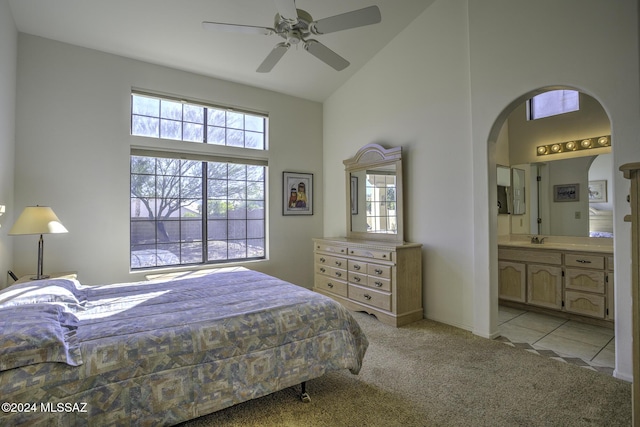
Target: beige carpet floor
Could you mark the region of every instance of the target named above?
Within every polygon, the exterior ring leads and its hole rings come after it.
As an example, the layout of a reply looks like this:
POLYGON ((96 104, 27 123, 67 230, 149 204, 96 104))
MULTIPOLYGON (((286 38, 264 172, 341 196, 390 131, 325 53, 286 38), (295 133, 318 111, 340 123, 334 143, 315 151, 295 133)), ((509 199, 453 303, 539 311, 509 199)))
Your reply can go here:
POLYGON ((307 383, 307 390, 311 397, 311 403, 302 403, 298 398, 299 390, 291 388, 208 415, 184 424, 184 427, 227 426, 531 426, 631 426, 631 384, 604 374, 547 358, 498 342, 477 337, 468 332, 432 321, 423 320, 401 328, 392 328, 363 313, 353 313, 371 342, 360 373, 357 377, 347 371, 333 372, 307 383))

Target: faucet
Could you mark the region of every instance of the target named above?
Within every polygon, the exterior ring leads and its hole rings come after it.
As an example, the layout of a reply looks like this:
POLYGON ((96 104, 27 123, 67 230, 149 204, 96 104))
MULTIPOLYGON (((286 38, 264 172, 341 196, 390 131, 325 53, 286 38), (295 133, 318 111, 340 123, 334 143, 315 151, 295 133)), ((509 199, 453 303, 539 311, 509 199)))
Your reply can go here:
POLYGON ((531 239, 531 243, 534 244, 543 244, 545 237, 539 238, 541 237, 536 236, 532 236, 531 239))

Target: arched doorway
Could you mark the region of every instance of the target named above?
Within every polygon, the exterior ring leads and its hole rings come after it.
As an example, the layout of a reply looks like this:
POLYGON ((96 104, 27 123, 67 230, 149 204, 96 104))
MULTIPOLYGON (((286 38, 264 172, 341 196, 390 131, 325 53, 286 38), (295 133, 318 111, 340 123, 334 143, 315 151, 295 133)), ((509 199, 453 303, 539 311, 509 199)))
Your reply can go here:
MULTIPOLYGON (((501 164, 512 171, 521 171, 527 198, 524 210, 514 211, 513 206, 503 215, 493 211, 498 202, 498 191, 490 192, 490 216, 495 225, 496 242, 512 239, 523 241, 538 235, 554 242, 586 242, 598 234, 605 235, 607 245, 613 248, 612 234, 590 233, 589 223, 592 211, 602 212, 602 208, 610 209, 609 218, 613 217, 613 204, 593 204, 589 202, 589 186, 588 169, 597 156, 611 151, 611 147, 569 151, 564 145, 553 155, 540 156, 536 148, 571 141, 579 143, 584 139, 611 135, 611 122, 602 105, 594 97, 576 88, 562 87, 549 87, 533 90, 519 97, 503 110, 493 126, 489 146, 489 184, 500 184, 496 171, 501 164), (536 95, 560 89, 579 90, 580 110, 538 120, 530 120, 528 100, 536 95), (580 189, 572 203, 561 203, 543 198, 540 183, 541 175, 545 175, 542 188, 554 188, 559 184, 571 184, 574 190, 580 189)), ((533 270, 534 265, 525 262, 514 264, 513 274, 519 273, 527 288, 518 288, 523 293, 514 296, 512 305, 511 295, 504 295, 499 288, 492 297, 491 304, 497 314, 498 334, 532 344, 533 349, 558 350, 559 354, 578 357, 592 365, 606 365, 612 371, 615 364, 613 326, 613 308, 600 319, 592 315, 583 318, 574 316, 570 307, 565 307, 564 264, 548 269, 556 274, 558 290, 557 306, 546 306, 547 301, 538 301, 536 295, 531 295, 529 270, 533 270), (562 342, 562 336, 580 320, 598 327, 609 327, 610 335, 603 334, 599 339, 584 336, 585 343, 573 342, 572 338, 562 342)), ((499 281, 505 264, 496 249, 491 256, 492 281, 499 281)), ((613 163, 609 162, 609 178, 599 179, 612 193, 613 163)), ((607 295, 606 289, 613 289, 612 284, 604 288, 600 301, 606 311, 605 301, 613 301, 613 292, 607 295)), ((603 264, 603 273, 607 279, 606 265, 603 264)), ((514 200, 514 188, 509 200, 514 200)), ((492 283, 492 288, 498 288, 497 283, 492 283)), ((549 198, 554 192, 548 189, 549 198)), ((543 246, 535 249, 549 248, 543 246)))

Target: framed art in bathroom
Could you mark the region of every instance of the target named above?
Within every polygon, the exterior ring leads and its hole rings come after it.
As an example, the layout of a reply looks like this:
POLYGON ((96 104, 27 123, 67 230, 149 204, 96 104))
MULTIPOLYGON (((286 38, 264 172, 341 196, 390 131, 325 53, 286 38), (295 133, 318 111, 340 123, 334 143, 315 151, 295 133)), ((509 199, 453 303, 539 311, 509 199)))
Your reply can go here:
POLYGON ((562 184, 553 186, 553 194, 554 202, 574 202, 579 201, 579 183, 573 184, 562 184))

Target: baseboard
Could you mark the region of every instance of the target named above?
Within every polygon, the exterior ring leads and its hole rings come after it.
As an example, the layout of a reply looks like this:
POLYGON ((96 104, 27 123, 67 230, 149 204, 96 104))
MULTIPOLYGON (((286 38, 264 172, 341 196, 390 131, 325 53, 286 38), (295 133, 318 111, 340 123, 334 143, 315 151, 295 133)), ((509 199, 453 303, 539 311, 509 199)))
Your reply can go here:
POLYGON ((613 372, 613 377, 631 383, 633 382, 633 376, 619 373, 615 368, 613 372))

